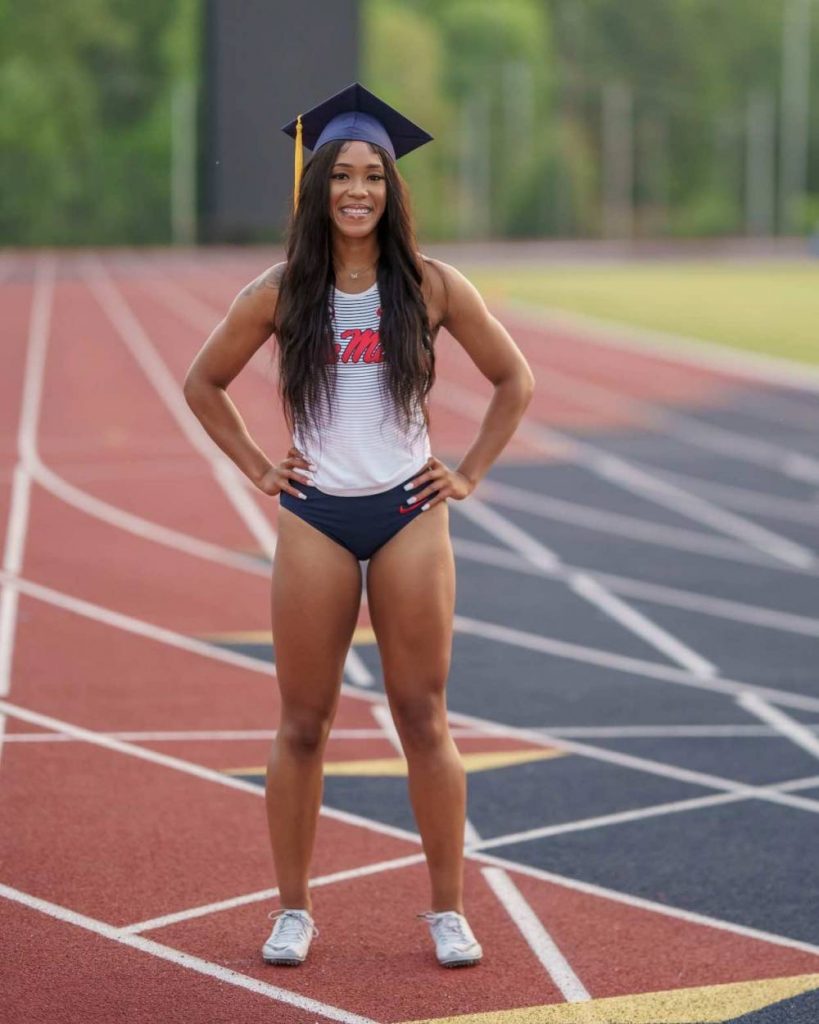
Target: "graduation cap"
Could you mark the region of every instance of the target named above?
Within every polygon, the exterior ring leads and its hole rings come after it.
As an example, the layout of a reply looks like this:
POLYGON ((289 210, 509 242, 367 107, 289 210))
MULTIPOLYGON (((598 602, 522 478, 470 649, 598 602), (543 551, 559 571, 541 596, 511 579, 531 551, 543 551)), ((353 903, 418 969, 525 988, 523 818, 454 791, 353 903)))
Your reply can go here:
POLYGON ((315 152, 326 143, 338 140, 359 140, 379 145, 396 159, 432 140, 432 136, 358 83, 354 83, 282 127, 283 131, 295 140, 295 167, 294 210, 298 204, 298 195, 303 163, 302 145, 315 152))

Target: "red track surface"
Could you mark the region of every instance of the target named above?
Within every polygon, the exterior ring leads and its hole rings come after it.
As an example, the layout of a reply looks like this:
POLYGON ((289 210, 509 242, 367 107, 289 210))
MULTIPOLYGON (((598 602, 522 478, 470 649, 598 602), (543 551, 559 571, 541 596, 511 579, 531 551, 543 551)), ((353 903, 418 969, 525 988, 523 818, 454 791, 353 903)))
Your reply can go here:
MULTIPOLYGON (((142 748, 213 770, 264 764, 269 741, 142 740, 116 751, 77 738, 64 742, 5 742, 0 769, 0 816, 5 823, 1 882, 17 891, 105 924, 58 921, 60 910, 0 899, 7 950, 3 968, 8 1021, 179 1021, 307 1022, 356 1014, 386 1023, 563 1001, 561 996, 484 880, 477 860, 467 862, 467 905, 487 955, 479 971, 444 972, 435 965, 425 925, 412 916, 427 906, 426 870, 422 863, 316 888, 315 906, 322 933, 299 971, 272 970, 260 961, 272 899, 181 920, 140 934, 171 949, 326 1005, 305 1011, 271 990, 256 993, 192 970, 181 955, 175 963, 118 942, 105 926, 116 928, 276 886, 260 796, 132 755, 142 748)), ((52 591, 18 596, 9 698, 14 705, 97 733, 275 728, 278 697, 272 675, 175 645, 160 629, 185 638, 268 629, 267 576, 179 551, 77 508, 35 481, 23 513, 22 578, 52 591), (59 607, 60 594, 90 602, 93 607, 59 607), (123 625, 106 620, 106 611, 130 617, 123 625)), ((128 349, 81 275, 81 262, 63 256, 54 294, 36 437, 40 460, 72 486, 121 510, 232 552, 259 552, 259 543, 128 349)), ((807 953, 680 920, 512 872, 515 882, 595 997, 815 972, 819 959, 807 953)), ((204 336, 208 309, 214 323, 241 284, 250 277, 229 260, 222 265, 171 262, 157 278, 149 261, 135 267, 114 257, 110 265, 117 288, 178 387, 204 336), (172 310, 162 283, 190 299, 172 310)), ((527 355, 596 382, 624 385, 641 399, 691 404, 716 400, 736 385, 724 376, 553 335, 545 348, 542 334, 521 325, 514 335, 527 355)), ((1 292, 7 341, 0 387, 0 527, 7 536, 34 290, 30 259, 20 257, 15 280, 1 292)), ((420 852, 416 842, 327 815, 321 820, 313 873, 316 877, 420 852)), ((230 390, 254 437, 273 458, 288 446, 270 375, 247 368, 230 390)), ((531 414, 542 424, 591 430, 635 425, 636 418, 602 408, 596 415, 540 383, 531 414)), ((434 401, 434 451, 455 459, 473 439, 476 421, 434 401)), ((439 388, 451 380, 484 396, 488 389, 454 341, 440 337, 439 388)), ((396 756, 387 739, 332 739, 327 760, 396 756)), ((335 728, 374 728, 369 703, 345 695, 335 728)), ((518 739, 459 739, 461 750, 521 749, 518 739)), ((541 461, 542 450, 516 439, 504 458, 541 461)), ((250 501, 275 526, 277 504, 246 488, 250 501)), ((6 734, 47 732, 39 724, 8 718, 6 734)), ((255 360, 266 371, 267 353, 255 360)))

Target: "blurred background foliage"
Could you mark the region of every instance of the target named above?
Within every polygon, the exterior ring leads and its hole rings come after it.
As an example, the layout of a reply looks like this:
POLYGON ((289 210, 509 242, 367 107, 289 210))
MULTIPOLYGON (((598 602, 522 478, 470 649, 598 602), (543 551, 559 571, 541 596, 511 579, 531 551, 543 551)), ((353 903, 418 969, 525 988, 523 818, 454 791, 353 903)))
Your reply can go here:
MULTIPOLYGON (((780 150, 787 105, 783 98, 783 19, 790 0, 452 0, 361 0, 362 82, 431 130, 438 143, 408 156, 400 165, 411 187, 420 232, 425 239, 524 237, 637 237, 807 232, 819 218, 819 101, 809 112, 807 180, 794 199, 782 201, 780 150)), ((61 0, 0 0, 0 240, 5 244, 159 243, 171 240, 170 177, 173 94, 181 83, 197 79, 202 0, 61 0)), ((819 9, 812 19, 810 45, 816 77, 819 9)))

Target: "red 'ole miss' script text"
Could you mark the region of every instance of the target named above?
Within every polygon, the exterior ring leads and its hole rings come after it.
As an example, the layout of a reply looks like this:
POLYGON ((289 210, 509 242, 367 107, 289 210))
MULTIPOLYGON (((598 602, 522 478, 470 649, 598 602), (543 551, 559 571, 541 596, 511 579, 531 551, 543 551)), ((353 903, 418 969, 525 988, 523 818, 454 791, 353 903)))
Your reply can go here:
POLYGON ((374 329, 364 329, 356 328, 343 331, 340 335, 341 340, 347 342, 345 347, 340 343, 334 343, 334 357, 333 362, 354 363, 363 362, 367 364, 383 362, 384 356, 383 349, 381 345, 379 331, 374 329))

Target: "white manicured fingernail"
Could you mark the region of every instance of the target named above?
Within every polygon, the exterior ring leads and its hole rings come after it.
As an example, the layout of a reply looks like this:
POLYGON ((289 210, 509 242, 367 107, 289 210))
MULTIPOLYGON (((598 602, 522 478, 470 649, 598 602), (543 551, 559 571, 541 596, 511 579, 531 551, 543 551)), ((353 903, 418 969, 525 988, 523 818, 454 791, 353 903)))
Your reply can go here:
POLYGON ((404 485, 404 490, 411 490, 413 487, 413 481, 410 481, 404 485))
POLYGON ((306 500, 306 495, 301 492, 297 492, 300 498, 306 500))
POLYGON ((430 505, 428 502, 421 507, 422 512, 423 511, 425 511, 429 509, 430 505))
POLYGON ((414 503, 417 499, 416 496, 412 496, 407 499, 407 504, 410 505, 414 503))

